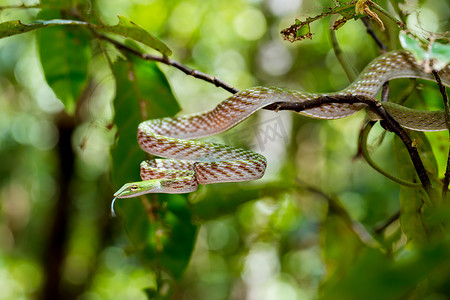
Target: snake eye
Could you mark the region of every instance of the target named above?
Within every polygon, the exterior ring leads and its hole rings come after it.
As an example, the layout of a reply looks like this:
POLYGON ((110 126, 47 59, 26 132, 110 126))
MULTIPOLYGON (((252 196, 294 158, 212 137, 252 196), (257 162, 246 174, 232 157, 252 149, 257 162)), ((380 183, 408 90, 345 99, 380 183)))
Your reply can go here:
POLYGON ((138 186, 137 185, 133 185, 131 186, 130 187, 130 191, 135 192, 138 190, 138 186))

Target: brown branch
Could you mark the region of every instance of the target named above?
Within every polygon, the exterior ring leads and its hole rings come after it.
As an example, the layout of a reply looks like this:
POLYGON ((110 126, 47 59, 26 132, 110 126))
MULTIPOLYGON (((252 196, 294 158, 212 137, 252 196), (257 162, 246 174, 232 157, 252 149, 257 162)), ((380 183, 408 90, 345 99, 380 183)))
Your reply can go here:
POLYGON ((229 92, 234 94, 239 92, 239 90, 227 83, 223 81, 218 78, 188 67, 175 60, 173 60, 165 56, 160 56, 141 52, 133 48, 123 44, 119 42, 104 35, 96 33, 96 36, 103 40, 107 41, 114 45, 118 50, 122 50, 142 59, 150 61, 156 61, 167 65, 172 66, 178 69, 187 75, 200 79, 213 84, 218 87, 222 88, 229 92))
POLYGON ((368 17, 362 17, 361 19, 366 28, 366 32, 371 36, 380 49, 381 51, 381 53, 385 53, 387 50, 387 48, 375 32, 372 27, 370 23, 367 18, 368 17))
POLYGON ((266 106, 265 109, 276 110, 274 111, 285 110, 289 110, 299 112, 305 110, 322 106, 326 104, 331 104, 342 103, 351 104, 362 103, 366 105, 380 116, 386 129, 396 134, 402 141, 405 145, 408 151, 423 188, 427 193, 430 199, 434 199, 431 183, 425 168, 418 152, 411 139, 406 132, 387 112, 379 101, 372 97, 357 95, 348 95, 323 96, 309 101, 292 103, 279 102, 266 106))
POLYGON ((382 87, 381 98, 381 102, 388 102, 389 100, 389 81, 388 81, 384 83, 382 87))
MULTIPOLYGON (((450 107, 445 87, 442 83, 441 79, 437 71, 433 71, 433 74, 439 87, 440 93, 441 93, 444 105, 445 117, 446 124, 448 129, 450 130, 450 107)), ((442 200, 445 201, 447 196, 448 188, 450 181, 450 146, 448 156, 446 170, 443 183, 442 194, 442 200)), ((449 136, 449 146, 450 144, 450 134, 449 136)))

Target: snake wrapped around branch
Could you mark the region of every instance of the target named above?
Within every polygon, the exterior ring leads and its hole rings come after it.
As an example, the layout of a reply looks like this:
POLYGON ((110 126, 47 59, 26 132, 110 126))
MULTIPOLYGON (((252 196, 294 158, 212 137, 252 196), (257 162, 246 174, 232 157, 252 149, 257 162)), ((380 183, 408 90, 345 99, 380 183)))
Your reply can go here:
MULTIPOLYGON (((164 158, 145 161, 141 163, 141 175, 142 181, 125 184, 113 195, 117 198, 128 198, 150 193, 187 193, 195 191, 199 184, 206 184, 222 182, 236 182, 260 179, 264 174, 267 164, 266 157, 251 151, 214 143, 208 143, 191 140, 221 133, 235 126, 260 109, 276 103, 300 103, 327 97, 331 98, 345 96, 376 97, 385 82, 397 78, 419 78, 434 81, 434 74, 426 73, 421 65, 416 62, 412 54, 404 49, 386 53, 373 60, 350 86, 338 92, 330 93, 311 93, 276 87, 259 87, 251 88, 235 94, 219 104, 212 110, 192 115, 144 121, 139 125, 137 137, 140 147, 146 152, 164 158)), ((394 103, 382 102, 382 106, 403 128, 419 131, 438 131, 447 130, 444 111, 422 111, 411 109, 394 103)), ((325 103, 319 106, 298 111, 299 114, 309 117, 321 119, 338 119, 352 115, 368 105, 361 103, 325 103)), ((439 72, 443 85, 450 86, 450 64, 439 72)), ((373 120, 381 119, 372 111, 370 115, 373 120)))

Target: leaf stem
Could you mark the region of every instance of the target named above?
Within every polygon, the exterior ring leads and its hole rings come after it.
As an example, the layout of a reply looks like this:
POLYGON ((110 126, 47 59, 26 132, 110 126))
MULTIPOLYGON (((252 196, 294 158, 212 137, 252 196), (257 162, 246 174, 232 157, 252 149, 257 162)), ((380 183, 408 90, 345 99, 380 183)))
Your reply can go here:
POLYGON ((399 184, 404 186, 416 188, 421 187, 421 184, 407 181, 392 175, 385 171, 374 162, 370 156, 369 152, 367 148, 367 142, 368 136, 375 123, 374 121, 368 121, 365 125, 361 131, 358 140, 358 152, 362 154, 362 155, 366 161, 374 170, 378 172, 385 177, 399 184))
POLYGON ((336 30, 334 30, 330 28, 329 31, 331 43, 336 57, 341 66, 350 82, 353 82, 357 77, 355 70, 348 60, 347 58, 342 51, 338 42, 336 34, 336 30))
POLYGON ((376 10, 377 10, 388 18, 395 22, 401 29, 406 29, 406 25, 401 21, 399 20, 386 10, 376 3, 372 1, 371 1, 367 3, 369 4, 369 5, 376 10))

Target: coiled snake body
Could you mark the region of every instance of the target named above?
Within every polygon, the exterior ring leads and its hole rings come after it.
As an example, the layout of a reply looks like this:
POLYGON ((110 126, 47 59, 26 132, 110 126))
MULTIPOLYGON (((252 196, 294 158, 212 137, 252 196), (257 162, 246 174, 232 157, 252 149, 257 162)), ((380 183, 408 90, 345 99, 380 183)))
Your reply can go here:
MULTIPOLYGON (((212 110, 194 115, 157 119, 143 122, 139 125, 137 138, 140 146, 144 151, 165 158, 141 162, 141 177, 143 181, 126 184, 114 194, 115 198, 126 198, 138 196, 147 193, 186 193, 195 191, 198 185, 220 182, 235 182, 259 179, 264 175, 266 164, 265 157, 255 152, 218 144, 193 141, 189 139, 209 136, 224 132, 242 121, 258 110, 271 104, 279 102, 291 103, 308 101, 327 96, 339 96, 346 95, 375 97, 385 82, 397 78, 418 78, 434 80, 433 74, 425 73, 421 66, 417 64, 412 54, 404 50, 400 50, 387 53, 378 57, 367 66, 356 81, 342 91, 331 93, 309 93, 284 88, 270 87, 257 87, 248 89, 236 94, 225 100, 212 110)), ((403 106, 384 102, 383 106, 392 117, 403 127, 419 131, 434 131, 447 130, 443 111, 429 112, 410 109, 403 106)), ((332 103, 298 112, 305 116, 322 119, 336 119, 349 116, 364 108, 365 104, 332 103)), ((438 72, 445 85, 450 86, 450 65, 438 72)))

